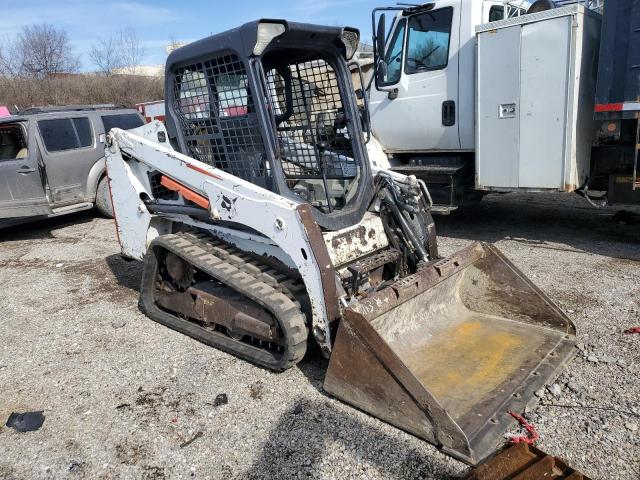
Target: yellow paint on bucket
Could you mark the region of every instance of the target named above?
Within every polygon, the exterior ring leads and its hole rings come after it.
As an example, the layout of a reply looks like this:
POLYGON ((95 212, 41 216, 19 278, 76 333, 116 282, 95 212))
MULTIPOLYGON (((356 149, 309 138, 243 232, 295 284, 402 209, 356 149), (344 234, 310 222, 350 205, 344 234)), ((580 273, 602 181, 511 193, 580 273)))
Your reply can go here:
POLYGON ((413 343, 412 351, 400 356, 413 373, 454 418, 461 416, 514 376, 519 369, 543 341, 543 337, 528 329, 523 329, 521 325, 479 314, 473 314, 466 319, 451 326, 426 339, 423 343, 413 343))

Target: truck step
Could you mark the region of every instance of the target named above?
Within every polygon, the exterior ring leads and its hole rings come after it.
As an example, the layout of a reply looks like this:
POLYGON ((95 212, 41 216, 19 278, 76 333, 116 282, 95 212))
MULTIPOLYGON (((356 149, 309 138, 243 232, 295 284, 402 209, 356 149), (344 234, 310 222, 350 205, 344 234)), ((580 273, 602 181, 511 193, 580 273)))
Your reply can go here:
POLYGON ((454 175, 462 170, 463 166, 428 165, 401 165, 392 167, 392 170, 407 175, 421 173, 435 175, 454 175))

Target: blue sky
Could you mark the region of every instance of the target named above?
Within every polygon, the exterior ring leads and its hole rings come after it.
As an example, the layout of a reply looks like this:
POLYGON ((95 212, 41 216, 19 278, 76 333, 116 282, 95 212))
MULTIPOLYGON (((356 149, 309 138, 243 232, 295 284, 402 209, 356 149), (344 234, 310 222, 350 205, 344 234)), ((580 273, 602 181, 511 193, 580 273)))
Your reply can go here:
POLYGON ((285 18, 291 20, 331 25, 348 25, 360 28, 362 40, 371 43, 370 13, 373 7, 384 5, 390 5, 396 2, 368 0, 268 0, 264 1, 252 0, 220 1, 208 0, 182 0, 178 1, 160 0, 149 1, 105 0, 100 1, 82 0, 0 0, 0 39, 16 35, 24 25, 46 22, 67 30, 76 53, 82 54, 83 70, 92 69, 87 53, 98 37, 106 37, 123 27, 134 27, 145 44, 145 64, 159 64, 165 61, 164 47, 172 38, 179 41, 190 41, 210 35, 258 18, 285 18))

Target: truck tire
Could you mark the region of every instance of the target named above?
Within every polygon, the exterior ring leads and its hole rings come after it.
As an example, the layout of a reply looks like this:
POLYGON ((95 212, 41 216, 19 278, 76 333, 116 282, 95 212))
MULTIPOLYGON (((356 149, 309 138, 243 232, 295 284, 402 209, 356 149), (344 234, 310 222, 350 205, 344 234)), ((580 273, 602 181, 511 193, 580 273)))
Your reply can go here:
POLYGON ((114 213, 109 188, 108 179, 105 175, 100 181, 97 188, 96 195, 96 201, 95 199, 96 206, 102 215, 109 218, 114 218, 114 213))

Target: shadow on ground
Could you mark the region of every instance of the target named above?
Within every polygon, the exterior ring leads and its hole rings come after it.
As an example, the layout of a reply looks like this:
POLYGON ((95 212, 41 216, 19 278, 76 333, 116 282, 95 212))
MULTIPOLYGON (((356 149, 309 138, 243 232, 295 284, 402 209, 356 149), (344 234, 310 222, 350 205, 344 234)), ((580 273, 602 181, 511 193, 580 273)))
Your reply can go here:
POLYGON ((391 436, 383 428, 366 424, 355 415, 345 413, 331 403, 302 400, 298 400, 293 407, 280 417, 274 426, 258 460, 253 464, 246 478, 255 479, 278 478, 321 478, 324 468, 331 469, 331 455, 354 457, 358 459, 356 470, 342 473, 343 478, 364 477, 366 471, 384 472, 396 478, 435 478, 443 480, 459 478, 462 465, 446 460, 442 456, 416 449, 412 437, 404 434, 391 436))
POLYGON ((623 209, 612 207, 597 209, 589 206, 585 201, 566 196, 567 194, 490 195, 480 202, 467 204, 449 216, 434 216, 438 235, 460 239, 482 241, 491 243, 506 239, 526 245, 559 250, 577 250, 610 257, 640 261, 640 225, 617 222, 613 215, 623 209))
POLYGON ((141 283, 143 267, 143 262, 139 261, 126 259, 119 254, 114 254, 106 258, 105 262, 113 274, 114 277, 119 285, 135 291, 139 292, 141 283))
POLYGON ((97 218, 104 218, 96 210, 92 209, 62 216, 37 220, 32 220, 18 225, 4 226, 5 220, 0 220, 0 242, 5 241, 33 240, 42 239, 51 239, 55 238, 52 232, 59 229, 73 225, 77 225, 88 224, 97 218))

